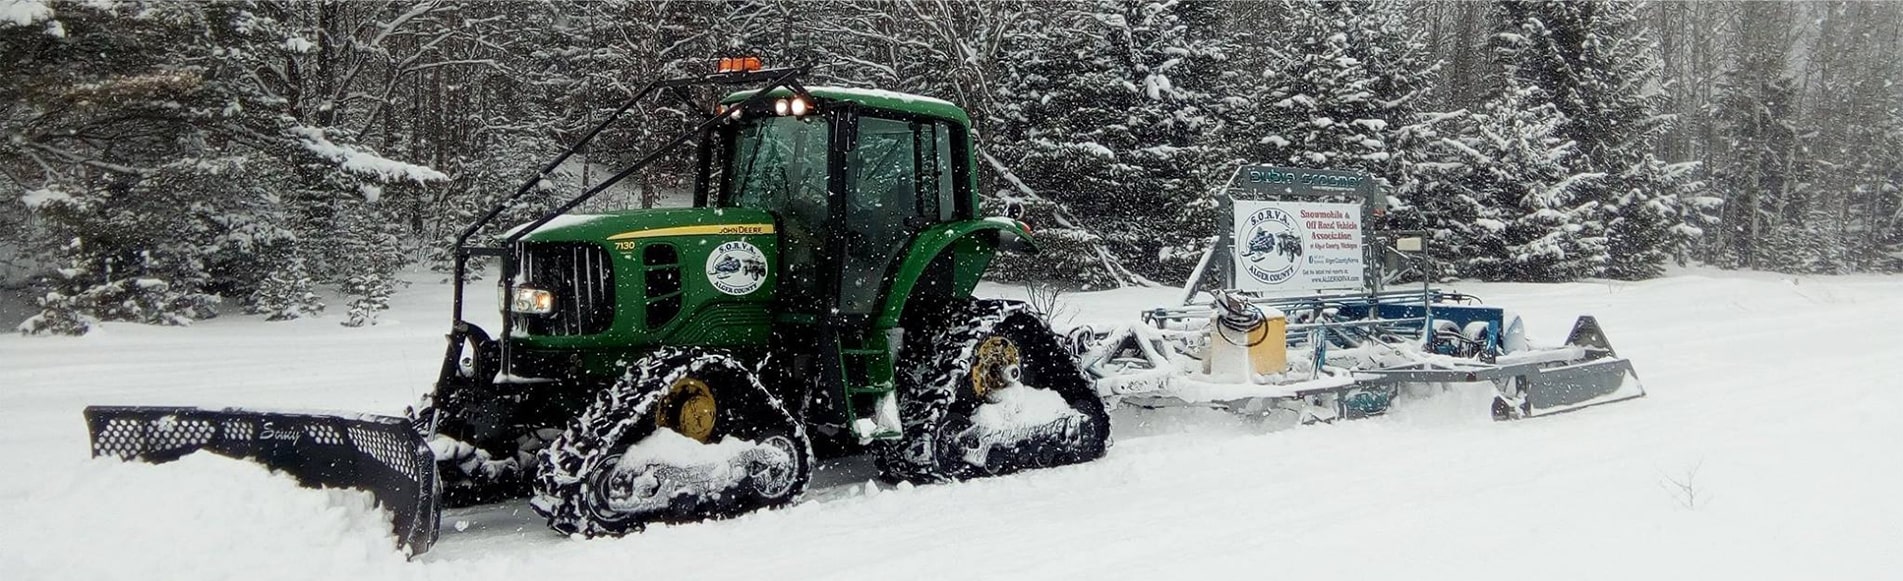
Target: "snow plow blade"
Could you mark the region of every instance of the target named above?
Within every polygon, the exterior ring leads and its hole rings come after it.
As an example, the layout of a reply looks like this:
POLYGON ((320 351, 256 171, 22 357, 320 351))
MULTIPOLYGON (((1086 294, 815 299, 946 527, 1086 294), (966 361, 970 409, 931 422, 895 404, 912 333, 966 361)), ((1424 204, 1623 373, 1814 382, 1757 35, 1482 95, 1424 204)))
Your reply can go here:
POLYGON ((217 410, 183 407, 147 407, 91 406, 84 410, 91 437, 92 456, 163 463, 200 450, 251 461, 291 475, 304 487, 366 489, 391 516, 398 546, 414 557, 427 551, 436 540, 439 516, 437 502, 438 486, 434 456, 406 419, 372 415, 339 416, 289 412, 271 412, 230 408, 217 410))
POLYGON ((1567 346, 1585 348, 1586 360, 1557 367, 1545 367, 1526 375, 1525 417, 1546 416, 1645 396, 1645 391, 1630 361, 1616 355, 1595 319, 1589 316, 1581 316, 1567 339, 1567 346))

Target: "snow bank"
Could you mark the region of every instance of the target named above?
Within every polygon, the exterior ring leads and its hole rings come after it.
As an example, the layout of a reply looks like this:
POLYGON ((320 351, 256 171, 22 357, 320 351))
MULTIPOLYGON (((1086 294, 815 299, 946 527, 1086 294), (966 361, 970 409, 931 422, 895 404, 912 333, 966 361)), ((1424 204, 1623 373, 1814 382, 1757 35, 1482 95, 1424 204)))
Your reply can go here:
POLYGON ((279 578, 273 571, 293 571, 311 578, 353 578, 381 567, 401 566, 406 558, 396 548, 387 513, 375 508, 368 492, 303 489, 290 477, 247 462, 201 453, 162 466, 104 459, 75 461, 21 488, 6 488, 0 501, 7 522, 0 535, 0 579, 244 579, 279 578))
MULTIPOLYGON (((865 490, 875 471, 861 459, 822 465, 806 500, 792 507, 717 522, 655 527, 633 538, 575 541, 551 532, 523 501, 448 511, 441 543, 415 562, 402 561, 382 519, 363 495, 303 490, 254 466, 206 456, 158 467, 89 460, 79 408, 86 403, 233 405, 395 412, 428 387, 442 355, 441 314, 450 290, 430 277, 393 295, 391 316, 418 324, 349 331, 321 320, 271 324, 247 315, 222 317, 185 330, 107 323, 111 333, 55 340, 0 336, 0 445, 8 454, 0 495, 0 580, 578 579, 646 578, 690 564, 696 579, 1461 579, 1887 579, 1903 568, 1903 457, 1893 449, 1903 438, 1903 359, 1888 354, 1903 338, 1903 277, 1821 277, 1676 269, 1670 278, 1641 282, 1448 285, 1515 309, 1539 344, 1559 343, 1578 314, 1596 315, 1620 354, 1632 358, 1650 393, 1646 398, 1538 420, 1498 423, 1486 418, 1486 390, 1459 389, 1407 402, 1385 418, 1271 431, 1248 419, 1214 412, 1119 410, 1112 423, 1117 445, 1100 462, 940 486, 865 490)), ((1176 299, 1174 288, 1128 288, 1063 296, 1067 324, 1135 321, 1137 310, 1176 299)), ((472 314, 494 313, 494 293, 473 292, 472 314)), ((986 283, 980 294, 1022 296, 1022 287, 986 283)))

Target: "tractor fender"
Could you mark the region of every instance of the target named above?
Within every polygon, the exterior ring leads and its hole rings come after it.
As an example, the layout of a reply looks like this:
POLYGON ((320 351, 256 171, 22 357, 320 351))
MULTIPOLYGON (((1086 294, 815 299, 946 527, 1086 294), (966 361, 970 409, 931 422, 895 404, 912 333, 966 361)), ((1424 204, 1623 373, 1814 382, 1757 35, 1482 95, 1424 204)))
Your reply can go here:
POLYGON ((950 252, 953 262, 953 283, 959 294, 968 294, 998 249, 1033 254, 1038 252, 1027 227, 1023 223, 1011 218, 993 217, 978 220, 966 220, 941 224, 925 229, 915 237, 903 259, 893 273, 886 301, 875 324, 876 328, 887 329, 895 327, 915 286, 933 261, 950 252))

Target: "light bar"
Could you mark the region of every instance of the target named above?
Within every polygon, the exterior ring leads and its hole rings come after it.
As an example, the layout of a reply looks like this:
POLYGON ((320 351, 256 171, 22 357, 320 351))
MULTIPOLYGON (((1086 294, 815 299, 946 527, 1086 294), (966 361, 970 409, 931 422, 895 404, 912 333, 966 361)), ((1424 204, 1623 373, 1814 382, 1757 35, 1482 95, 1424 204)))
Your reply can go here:
POLYGON ((762 69, 762 62, 760 58, 755 56, 745 56, 743 57, 723 57, 719 59, 717 66, 717 73, 732 73, 757 71, 762 69))

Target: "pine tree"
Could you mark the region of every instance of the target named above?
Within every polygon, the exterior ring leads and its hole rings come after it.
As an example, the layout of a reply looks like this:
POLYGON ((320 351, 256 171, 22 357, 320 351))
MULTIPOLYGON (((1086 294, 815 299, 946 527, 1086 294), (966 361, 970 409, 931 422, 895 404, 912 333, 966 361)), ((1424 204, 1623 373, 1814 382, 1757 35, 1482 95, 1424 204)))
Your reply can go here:
POLYGON ((1878 137, 1880 150, 1888 154, 1873 171, 1879 176, 1879 181, 1871 187, 1866 215, 1871 222, 1867 245, 1862 250, 1870 270, 1894 273, 1903 271, 1903 108, 1891 108, 1883 120, 1881 132, 1878 137))
MULTIPOLYGON (((0 148, 0 164, 15 181, 42 193, 31 207, 49 239, 42 250, 49 259, 73 265, 71 275, 57 277, 54 292, 71 301, 54 301, 100 319, 176 325, 215 315, 219 296, 252 296, 288 247, 314 248, 305 267, 320 278, 334 273, 332 221, 340 199, 412 195, 415 182, 443 179, 431 169, 386 159, 359 142, 372 134, 363 127, 381 114, 354 108, 377 90, 341 81, 373 78, 399 35, 369 36, 338 48, 325 33, 313 42, 306 18, 368 36, 370 28, 349 25, 375 19, 394 5, 316 5, 252 1, 210 4, 153 2, 117 7, 95 4, 57 4, 61 36, 25 36, 0 27, 0 46, 24 57, 20 66, 6 69, 8 137, 0 148), (329 70, 314 61, 325 51, 329 70)), ((405 26, 422 26, 439 6, 418 5, 405 26)))
POLYGON ((340 292, 352 298, 343 326, 356 327, 375 324, 379 313, 388 308, 388 299, 395 285, 401 283, 395 275, 406 261, 398 231, 389 219, 387 212, 376 203, 369 201, 342 206, 339 227, 339 256, 348 257, 349 268, 340 272, 340 292))
POLYGON ((313 290, 314 282, 304 268, 302 259, 294 257, 273 271, 262 281, 248 299, 246 309, 248 313, 265 315, 267 320, 275 321, 290 320, 321 313, 326 306, 313 290))
POLYGON ((1409 6, 1397 2, 1285 0, 1273 16, 1290 34, 1268 36, 1259 76, 1265 92, 1242 101, 1252 104, 1255 113, 1236 122, 1238 150, 1248 152, 1247 162, 1300 167, 1364 171, 1377 180, 1388 194, 1399 223, 1439 230, 1442 222, 1458 227, 1447 216, 1472 214, 1473 207, 1453 208, 1478 201, 1441 182, 1460 173, 1460 151, 1441 142, 1466 121, 1466 112, 1426 113, 1422 108, 1430 99, 1439 65, 1429 56, 1424 32, 1407 21, 1409 6))
MULTIPOLYGON (((1019 64, 1013 79, 1020 84, 1003 91, 1021 102, 1012 121, 1021 125, 1022 141, 1007 154, 1026 186, 1077 217, 1072 227, 1089 228, 1068 237, 1086 245, 1100 240, 1140 278, 1179 278, 1194 261, 1178 249, 1193 245, 1190 237, 1157 232, 1156 218, 1175 214, 1185 201, 1201 197, 1213 185, 1208 168, 1222 158, 1213 151, 1215 133, 1221 129, 1215 101, 1205 85, 1216 79, 1223 59, 1223 42, 1211 42, 1218 5, 1190 1, 1104 0, 1092 5, 1082 28, 1052 27, 1075 32, 1054 37, 1019 64)), ((1080 266, 1102 262, 1087 255, 1077 258, 1080 266)), ((1065 275, 1084 275, 1066 268, 1065 275)))
POLYGON ((1829 169, 1816 175, 1817 198, 1812 204, 1811 231, 1824 233, 1841 250, 1829 259, 1834 273, 1892 268, 1896 265, 1895 225, 1903 211, 1896 176, 1903 171, 1903 140, 1899 140, 1899 104, 1903 104, 1903 88, 1896 80, 1903 75, 1903 65, 1895 58, 1862 58, 1872 54, 1895 55, 1903 46, 1903 8, 1889 3, 1835 3, 1822 5, 1824 21, 1815 50, 1829 50, 1831 55, 1813 55, 1821 70, 1816 79, 1816 102, 1809 123, 1831 146, 1816 152, 1829 169))
MULTIPOLYGON (((202 291, 208 281, 207 260, 196 249, 219 240, 212 218, 242 209, 243 201, 193 198, 197 187, 217 184, 233 160, 217 156, 180 162, 167 154, 181 143, 191 143, 209 99, 200 72, 175 63, 188 52, 169 39, 192 30, 189 7, 157 6, 137 19, 94 5, 61 5, 46 29, 0 26, 0 50, 11 58, 0 93, 8 134, 0 143, 0 162, 14 182, 32 188, 26 202, 46 233, 39 250, 47 261, 64 265, 44 303, 52 311, 72 311, 63 321, 92 319, 181 324, 213 315, 216 299, 202 291)), ((67 331, 83 332, 83 326, 66 326, 67 331)))
POLYGON ((1418 114, 1413 123, 1402 128, 1396 141, 1408 144, 1409 152, 1405 177, 1396 181, 1395 189, 1389 194, 1390 216, 1386 226, 1400 230, 1422 230, 1429 233, 1428 253, 1436 259, 1430 262, 1435 271, 1420 273, 1430 280, 1436 280, 1471 270, 1464 262, 1474 258, 1500 256, 1499 246, 1487 243, 1498 232, 1483 225, 1503 221, 1494 215, 1499 210, 1486 205, 1491 198, 1483 184, 1474 183, 1475 165, 1484 166, 1488 159, 1477 151, 1476 124, 1482 119, 1467 110, 1418 114), (1494 222, 1480 222, 1483 214, 1494 222))
MULTIPOLYGON (((99 321, 93 314, 96 309, 77 298, 55 290, 44 293, 35 300, 40 311, 19 324, 15 329, 24 335, 58 335, 79 336, 90 332, 99 321)), ((89 270, 75 262, 68 267, 55 270, 52 275, 61 278, 69 278, 89 270)), ((70 288, 76 285, 56 284, 56 286, 70 288)))
POLYGON ((1605 175, 1573 173, 1568 162, 1577 154, 1576 145, 1557 136, 1566 119, 1537 89, 1510 82, 1473 121, 1472 133, 1459 149, 1465 154, 1466 175, 1457 181, 1462 200, 1476 200, 1456 206, 1461 212, 1453 222, 1460 225, 1448 234, 1459 274, 1493 280, 1565 281, 1589 274, 1603 268, 1605 237, 1589 218, 1596 214, 1597 203, 1581 199, 1579 192, 1591 189, 1605 175))
POLYGON ((92 308, 84 304, 76 297, 70 297, 58 292, 48 292, 35 300, 40 312, 30 317, 18 325, 16 329, 23 335, 60 335, 77 336, 89 333, 98 322, 96 318, 90 315, 92 308))
MULTIPOLYGON (((427 245, 429 266, 434 270, 446 272, 452 263, 455 239, 472 223, 505 197, 515 192, 540 167, 523 161, 540 157, 551 157, 562 148, 545 135, 530 132, 496 131, 486 138, 486 145, 476 154, 452 159, 449 168, 452 179, 439 206, 439 226, 427 245)), ((558 199, 578 194, 581 186, 577 175, 569 171, 557 170, 536 183, 529 192, 506 207, 489 228, 478 232, 473 243, 490 243, 508 228, 531 221, 558 204, 558 199)), ((468 262, 471 273, 481 273, 485 263, 479 259, 468 262)))
MULTIPOLYGON (((92 188, 42 201, 34 207, 51 232, 73 242, 51 250, 53 254, 72 266, 58 279, 53 292, 77 299, 88 315, 101 320, 180 325, 215 316, 219 298, 212 293, 220 269, 249 261, 258 247, 256 241, 270 238, 270 232, 235 225, 258 213, 258 199, 250 195, 252 179, 270 172, 248 173, 253 165, 240 157, 177 161, 139 171, 132 179, 97 182, 92 188)), ((228 285, 254 279, 226 274, 228 285)))
POLYGON ((1636 4, 1610 1, 1504 0, 1499 3, 1501 30, 1493 37, 1497 55, 1515 80, 1540 90, 1564 117, 1556 135, 1577 145, 1578 154, 1570 168, 1575 174, 1604 174, 1605 178, 1575 189, 1578 201, 1597 203, 1597 215, 1584 220, 1586 229, 1605 228, 1607 255, 1596 260, 1604 265, 1603 274, 1618 278, 1643 278, 1660 275, 1664 264, 1696 230, 1684 227, 1688 215, 1681 206, 1686 184, 1672 182, 1686 177, 1652 156, 1655 138, 1667 128, 1666 119, 1656 115, 1661 97, 1654 43, 1636 23, 1636 4))
POLYGON ((1039 24, 1001 42, 1003 72, 997 86, 998 103, 990 113, 991 125, 978 133, 981 161, 991 169, 979 173, 995 180, 985 199, 987 214, 1018 214, 1033 227, 1040 246, 1049 248, 1035 257, 1000 255, 990 268, 990 274, 1008 280, 1030 280, 1040 278, 1063 281, 1082 288, 1110 288, 1132 282, 1119 274, 1125 270, 1093 226, 1062 202, 1030 185, 1056 182, 1044 176, 1064 169, 1048 162, 1059 143, 1051 139, 1052 130, 1061 120, 1073 75, 1081 74, 1080 59, 1090 58, 1096 32, 1087 12, 1074 5, 1060 5, 1057 10, 1025 15, 1039 24))
POLYGON ((340 291, 352 297, 346 319, 339 324, 348 327, 361 327, 367 325, 375 325, 381 312, 388 309, 388 300, 391 290, 391 281, 380 274, 371 273, 351 276, 340 287, 340 291))
POLYGON ((1246 128, 1254 138, 1252 159, 1261 163, 1309 168, 1365 171, 1392 187, 1406 176, 1405 152, 1397 141, 1402 128, 1413 123, 1435 72, 1420 33, 1408 31, 1398 10, 1368 1, 1323 2, 1319 0, 1286 0, 1283 5, 1285 28, 1294 33, 1287 44, 1272 50, 1262 76, 1268 90, 1260 99, 1259 121, 1246 128))
POLYGON ((1797 119, 1799 96, 1795 81, 1784 73, 1791 46, 1788 27, 1791 23, 1789 8, 1766 3, 1742 5, 1742 31, 1731 41, 1736 55, 1725 71, 1715 115, 1725 146, 1718 154, 1712 172, 1727 203, 1722 216, 1725 227, 1714 233, 1712 260, 1719 265, 1748 268, 1768 267, 1765 242, 1787 217, 1781 210, 1803 180, 1799 159, 1797 119))

